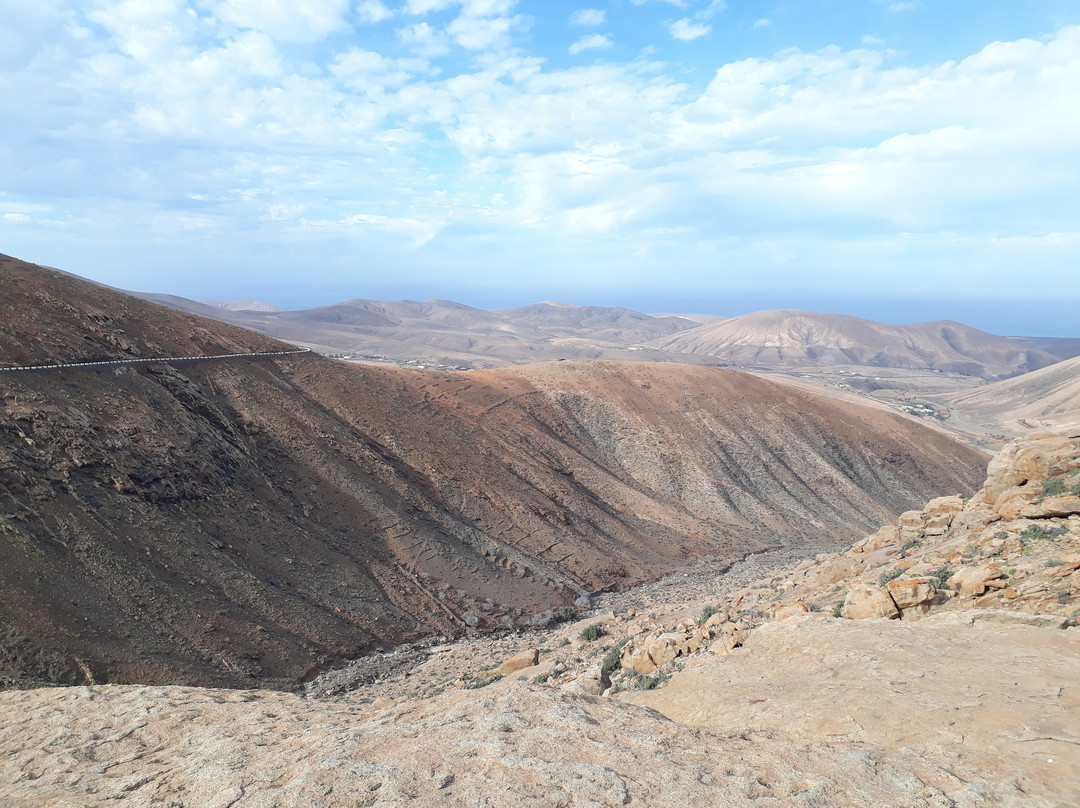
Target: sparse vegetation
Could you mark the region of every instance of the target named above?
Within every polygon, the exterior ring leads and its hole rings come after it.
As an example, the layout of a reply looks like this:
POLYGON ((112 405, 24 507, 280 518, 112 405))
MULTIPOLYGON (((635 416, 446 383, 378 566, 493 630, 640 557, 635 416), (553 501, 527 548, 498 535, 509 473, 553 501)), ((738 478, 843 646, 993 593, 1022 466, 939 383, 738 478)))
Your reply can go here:
POLYGON ((554 611, 553 622, 561 623, 562 622, 568 622, 576 619, 578 613, 575 607, 565 605, 557 607, 554 611))
POLYGON ((928 573, 927 576, 938 590, 945 587, 946 581, 954 575, 955 571, 947 563, 928 573))
POLYGON ((628 637, 623 639, 610 649, 606 654, 603 660, 601 668, 602 676, 607 678, 621 667, 621 652, 625 645, 629 642, 630 638, 628 637))
POLYGON ((922 546, 922 542, 917 539, 913 538, 904 542, 899 549, 899 558, 903 559, 910 550, 922 546))
POLYGON ((842 616, 842 612, 844 601, 837 601, 832 609, 831 614, 834 618, 839 618, 842 616))
POLYGON ((1040 524, 1033 523, 1027 526, 1020 534, 1020 538, 1024 540, 1053 539, 1065 533, 1065 529, 1060 527, 1053 527, 1047 528, 1040 524))
POLYGON ((882 587, 886 586, 890 582, 900 577, 904 572, 898 568, 894 568, 881 573, 878 580, 878 585, 882 587))
POLYGON ((468 690, 479 689, 487 686, 500 680, 504 677, 499 674, 494 674, 493 676, 487 677, 480 676, 470 679, 464 683, 463 687, 468 690))
POLYGON ((712 604, 704 606, 697 620, 697 625, 702 626, 707 622, 709 618, 718 613, 718 610, 712 604))
POLYGON ((570 639, 564 636, 557 645, 561 648, 570 645, 570 639))
POLYGON ((602 624, 596 623, 588 626, 583 629, 580 634, 580 638, 588 642, 596 641, 606 634, 606 632, 602 624))
POLYGON ((638 675, 635 680, 634 684, 635 690, 651 690, 670 680, 672 674, 662 671, 658 671, 651 675, 638 675))
POLYGON ((552 674, 550 672, 547 672, 536 675, 531 681, 535 684, 543 684, 547 682, 552 678, 552 674))
POLYGON ((1042 481, 1040 484, 1042 498, 1049 497, 1055 497, 1064 495, 1067 489, 1064 477, 1055 477, 1042 481))

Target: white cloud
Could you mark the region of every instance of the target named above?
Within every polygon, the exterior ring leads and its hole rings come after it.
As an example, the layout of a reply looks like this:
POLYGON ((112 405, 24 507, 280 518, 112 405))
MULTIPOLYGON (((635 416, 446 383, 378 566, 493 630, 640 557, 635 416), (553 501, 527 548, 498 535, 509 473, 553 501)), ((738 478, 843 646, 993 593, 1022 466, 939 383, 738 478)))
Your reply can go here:
POLYGON ((711 30, 711 26, 706 24, 693 22, 688 18, 683 18, 676 21, 667 23, 668 30, 671 36, 676 39, 684 41, 689 41, 707 35, 711 30))
MULTIPOLYGON (((441 226, 438 221, 423 221, 411 218, 398 218, 375 214, 355 214, 350 216, 332 220, 299 219, 299 223, 302 227, 320 229, 334 229, 343 230, 367 227, 382 231, 391 235, 399 235, 407 238, 410 247, 414 248, 422 246, 434 238, 441 226)), ((276 212, 271 210, 271 216, 276 212)))
POLYGON ((510 42, 510 33, 514 28, 523 26, 525 22, 522 16, 508 17, 496 17, 476 16, 464 12, 447 26, 447 32, 458 45, 468 50, 488 50, 508 47, 510 42))
MULTIPOLYGON (((674 261, 708 281, 719 267, 778 267, 778 279, 796 284, 815 267, 846 267, 854 280, 881 269, 883 277, 919 278, 924 264, 983 265, 981 280, 1007 268, 994 250, 1007 243, 1012 266, 1044 266, 1049 281, 1067 288, 1080 253, 1074 234, 1080 148, 1080 107, 1065 102, 1080 84, 1080 27, 1063 28, 1044 38, 993 43, 964 58, 919 65, 875 46, 788 52, 720 64, 705 88, 679 68, 641 57, 559 69, 512 36, 524 26, 506 0, 455 6, 445 17, 411 21, 390 44, 372 37, 320 53, 276 40, 265 19, 257 26, 189 12, 180 0, 96 5, 91 25, 72 11, 27 21, 34 44, 0 63, 0 196, 7 251, 64 266, 63 257, 109 252, 101 233, 135 256, 162 253, 180 269, 225 252, 237 267, 258 259, 273 267, 282 255, 370 255, 383 265, 452 267, 477 256, 493 265, 564 266, 571 282, 586 264, 613 278, 629 263, 656 271, 674 261), (441 74, 426 60, 447 53, 452 42, 475 51, 462 60, 440 60, 441 74)), ((573 47, 613 48, 613 37, 594 32, 573 47)), ((308 36, 331 25, 300 23, 308 36)), ((116 249, 109 261, 134 261, 116 249)))
POLYGON ((394 13, 385 5, 379 0, 365 0, 357 6, 357 13, 361 21, 370 24, 377 24, 393 17, 394 13))
POLYGON ((396 30, 397 38, 417 55, 427 58, 432 58, 444 55, 450 51, 446 34, 425 22, 406 26, 396 30))
POLYGON ((771 25, 771 20, 767 18, 763 18, 756 20, 752 26, 755 29, 767 27, 771 25))
POLYGON ((570 15, 569 22, 571 25, 582 26, 598 26, 604 23, 606 14, 605 10, 601 9, 584 8, 576 10, 570 15))
POLYGON ((888 10, 891 12, 901 12, 914 10, 920 7, 921 3, 916 0, 912 0, 908 2, 893 2, 888 5, 888 10))
POLYGON ((709 19, 717 13, 727 10, 727 5, 725 0, 711 0, 709 5, 695 13, 695 17, 699 19, 709 19))
POLYGON ((569 52, 575 56, 585 50, 592 49, 600 49, 612 47, 614 43, 608 35, 594 34, 583 36, 569 46, 569 52))
POLYGON ((453 0, 408 0, 405 9, 406 12, 413 15, 422 15, 443 10, 453 4, 453 0))
MULTIPOLYGON (((305 0, 301 4, 290 0, 218 0, 212 6, 219 19, 243 28, 251 28, 268 34, 276 39, 284 41, 315 42, 323 39, 327 34, 349 28, 346 18, 350 5, 349 0, 305 0)), ((137 0, 126 0, 131 4, 137 0)))

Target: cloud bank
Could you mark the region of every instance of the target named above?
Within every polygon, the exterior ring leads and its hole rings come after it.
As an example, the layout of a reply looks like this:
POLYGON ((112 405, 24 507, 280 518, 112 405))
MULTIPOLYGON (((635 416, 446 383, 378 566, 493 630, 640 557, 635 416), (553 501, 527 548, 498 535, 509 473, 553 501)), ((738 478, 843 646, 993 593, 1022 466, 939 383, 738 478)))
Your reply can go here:
MULTIPOLYGON (((220 275, 219 261, 248 284, 304 264, 307 283, 324 286, 327 296, 365 296, 393 270, 405 287, 515 288, 526 275, 535 289, 586 296, 608 288, 722 295, 772 287, 886 295, 919 289, 945 296, 1033 297, 1032 272, 1044 288, 1079 297, 1075 273, 1080 244, 1074 201, 1080 197, 1080 104, 1067 103, 1080 85, 1080 26, 1062 26, 1039 37, 990 42, 956 59, 914 64, 870 33, 852 47, 790 48, 745 58, 695 57, 692 70, 662 43, 688 48, 731 20, 715 3, 655 3, 637 9, 654 14, 649 47, 629 47, 617 33, 582 34, 581 26, 615 25, 612 12, 592 8, 560 13, 563 40, 536 41, 537 22, 510 0, 288 3, 247 0, 98 0, 80 12, 59 1, 18 8, 0 52, 0 236, 3 250, 132 287, 194 292, 220 275), (672 7, 686 8, 689 16, 670 22, 672 7)), ((917 3, 883 6, 891 17, 921 13, 917 3)), ((778 27, 748 17, 746 32, 778 27)))

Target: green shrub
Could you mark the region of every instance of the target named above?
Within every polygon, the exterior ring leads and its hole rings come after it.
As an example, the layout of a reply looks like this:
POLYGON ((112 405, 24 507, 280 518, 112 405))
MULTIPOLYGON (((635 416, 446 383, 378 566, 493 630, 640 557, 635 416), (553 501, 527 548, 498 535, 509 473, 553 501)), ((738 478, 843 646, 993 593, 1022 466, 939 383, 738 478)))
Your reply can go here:
POLYGON ((884 572, 879 576, 878 585, 882 587, 886 586, 890 582, 900 577, 904 573, 899 568, 895 568, 884 572))
POLYGON ((954 575, 955 571, 947 563, 928 573, 927 575, 936 588, 941 589, 945 587, 946 581, 954 575))
POLYGON ((572 606, 563 605, 555 609, 553 619, 554 622, 568 622, 577 618, 577 610, 572 606))
POLYGON ((552 674, 550 672, 546 672, 533 677, 532 682, 535 684, 543 684, 547 682, 552 678, 552 674))
POLYGON ((621 668, 621 652, 630 639, 629 637, 623 639, 614 646, 606 653, 601 665, 602 678, 610 678, 610 675, 621 668))
POLYGON ((697 625, 702 626, 714 615, 718 613, 719 610, 712 605, 706 605, 703 609, 697 620, 697 625))
POLYGON ((651 690, 668 681, 672 677, 669 673, 662 671, 658 671, 651 675, 640 675, 636 677, 634 686, 636 690, 651 690))
POLYGON ((1056 477, 1045 480, 1040 483, 1041 493, 1041 497, 1055 497, 1064 495, 1067 489, 1064 477, 1056 477))
POLYGON ((920 540, 912 538, 902 544, 899 550, 899 558, 905 558, 908 551, 915 548, 923 546, 920 540))
POLYGON ((1052 539, 1066 532, 1065 528, 1057 527, 1047 528, 1040 524, 1031 524, 1020 533, 1020 538, 1025 540, 1052 539))
POLYGON ((596 641, 606 634, 606 632, 602 624, 596 623, 597 624, 592 624, 584 628, 579 635, 581 639, 589 642, 596 641))
POLYGON ((463 687, 468 690, 483 688, 500 680, 504 677, 498 673, 490 677, 478 677, 470 680, 464 683, 463 687))
POLYGON ((839 618, 842 616, 842 612, 844 601, 837 601, 834 606, 831 613, 834 618, 839 618))

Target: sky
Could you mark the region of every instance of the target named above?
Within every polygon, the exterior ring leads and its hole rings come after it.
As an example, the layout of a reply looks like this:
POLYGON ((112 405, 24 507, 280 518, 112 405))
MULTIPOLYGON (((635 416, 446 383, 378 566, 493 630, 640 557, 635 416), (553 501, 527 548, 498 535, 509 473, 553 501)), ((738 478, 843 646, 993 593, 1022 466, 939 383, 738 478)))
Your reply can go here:
POLYGON ((353 298, 446 298, 489 309, 552 299, 641 310, 733 315, 765 307, 833 311, 893 322, 953 319, 1003 334, 1080 336, 1080 4, 1075 0, 624 0, 579 3, 512 0, 94 0, 77 3, 0 0, 0 251, 124 288, 204 299, 258 299, 295 309, 353 298))

